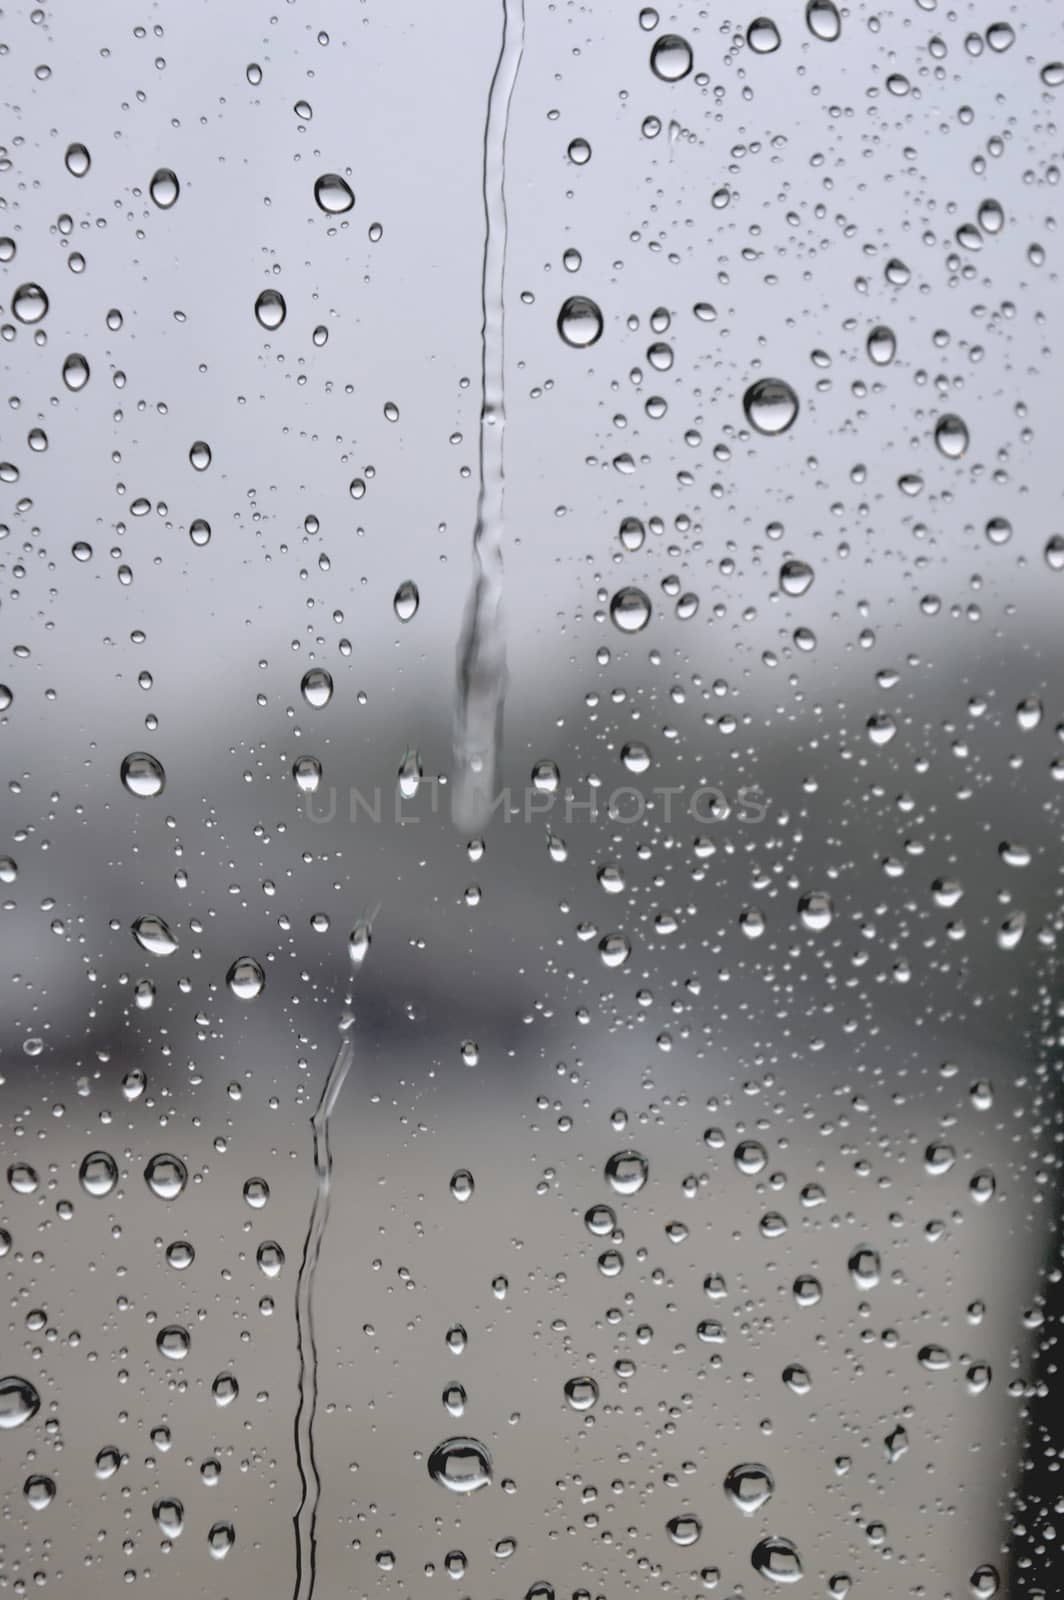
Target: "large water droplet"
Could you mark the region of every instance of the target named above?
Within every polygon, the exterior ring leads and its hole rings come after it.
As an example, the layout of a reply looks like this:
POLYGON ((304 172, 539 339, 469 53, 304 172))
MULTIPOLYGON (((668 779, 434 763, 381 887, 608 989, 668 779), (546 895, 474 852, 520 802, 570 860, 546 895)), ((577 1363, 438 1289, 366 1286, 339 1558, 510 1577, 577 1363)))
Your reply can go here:
POLYGON ((231 992, 239 999, 249 1001, 259 997, 265 986, 265 973, 257 960, 250 956, 242 956, 234 961, 227 972, 226 981, 231 992))
POLYGON ((328 671, 322 668, 311 668, 304 674, 301 684, 301 691, 306 702, 315 709, 321 709, 329 703, 333 692, 333 680, 328 671))
POLYGON ((85 1156, 79 1168, 79 1180, 84 1191, 91 1196, 98 1198, 106 1196, 114 1188, 118 1178, 118 1169, 115 1160, 109 1153, 102 1151, 93 1151, 85 1156))
POLYGON ((693 57, 690 45, 682 36, 666 33, 656 40, 652 48, 650 58, 651 69, 660 80, 670 83, 680 81, 692 71, 693 57))
POLYGON ((768 1581, 778 1584, 788 1584, 798 1582, 803 1574, 799 1553, 793 1542, 785 1538, 777 1536, 761 1539, 752 1552, 751 1561, 756 1571, 768 1581))
POLYGON ((79 353, 72 353, 66 357, 63 364, 62 373, 63 382, 71 392, 77 392, 84 388, 89 379, 90 371, 89 365, 85 357, 79 353))
POLYGON ((963 456, 968 447, 969 437, 967 426, 961 418, 954 414, 944 414, 937 422, 934 435, 936 445, 941 453, 949 459, 958 459, 963 456))
POLYGON ((265 289, 257 297, 254 307, 254 313, 257 320, 263 328, 269 331, 277 330, 284 321, 287 313, 286 301, 282 293, 274 289, 265 289))
POLYGON ((871 1247, 863 1246, 854 1250, 849 1257, 848 1266, 856 1287, 863 1291, 876 1287, 880 1280, 881 1263, 879 1253, 871 1247))
POLYGON ((596 343, 603 331, 603 316, 597 303, 587 297, 578 295, 567 298, 559 312, 557 320, 558 331, 565 343, 574 348, 586 348, 596 343))
POLYGON ((684 1547, 693 1545, 700 1539, 702 1532, 702 1523, 695 1515, 687 1513, 675 1516, 666 1523, 666 1531, 671 1541, 678 1546, 684 1547))
POLYGON ((122 762, 120 772, 122 783, 129 793, 141 798, 154 797, 162 793, 165 785, 165 771, 162 764, 151 754, 141 751, 136 751, 126 755, 122 762))
POLYGON ((724 1479, 725 1492, 732 1504, 745 1515, 751 1516, 757 1513, 768 1501, 774 1490, 774 1480, 767 1468, 758 1463, 741 1463, 730 1469, 724 1479))
POLYGON ((34 1386, 26 1380, 14 1375, 0 1379, 0 1429, 10 1430, 21 1426, 33 1417, 40 1407, 40 1398, 34 1386))
POLYGON ((461 1436, 447 1439, 432 1451, 428 1460, 428 1472, 435 1482, 455 1493, 471 1493, 488 1485, 492 1477, 492 1465, 489 1453, 484 1445, 472 1438, 461 1436))
POLYGON ((176 1539, 182 1533, 184 1526, 184 1509, 181 1501, 175 1498, 162 1498, 155 1502, 152 1509, 152 1514, 163 1536, 169 1539, 176 1539))
POLYGON ((325 173, 318 177, 314 185, 314 198, 319 208, 324 212, 331 215, 341 214, 350 210, 355 205, 355 196, 350 186, 341 175, 334 173, 325 173))
POLYGON ((84 177, 89 172, 91 164, 90 152, 84 144, 76 142, 68 146, 65 153, 64 160, 67 171, 72 175, 79 178, 84 177))
POLYGON ((186 1164, 176 1155, 164 1152, 154 1155, 147 1163, 144 1174, 146 1183, 154 1195, 166 1201, 173 1201, 182 1193, 186 1185, 188 1176, 186 1164))
POLYGON ((156 1336, 156 1346, 160 1353, 167 1359, 175 1362, 184 1360, 190 1352, 191 1342, 189 1331, 182 1326, 174 1324, 163 1327, 156 1336))
POLYGON ((419 589, 416 583, 411 580, 404 580, 396 590, 393 602, 395 613, 401 622, 409 622, 417 613, 420 601, 419 589))
POLYGON ((170 209, 176 202, 180 193, 180 184, 176 174, 170 168, 161 168, 156 170, 149 183, 149 194, 154 204, 161 209, 170 209))
POLYGON ((806 562, 796 557, 783 562, 780 569, 780 587, 789 597, 800 597, 806 593, 814 581, 814 569, 806 562))
POLYGON ((46 292, 36 283, 26 282, 16 288, 11 301, 11 310, 16 319, 26 325, 32 325, 42 320, 49 310, 49 301, 46 292))
POLYGON ((647 1180, 649 1167, 646 1157, 634 1150, 626 1150, 614 1153, 606 1162, 605 1175, 610 1185, 617 1193, 628 1196, 636 1193, 643 1188, 647 1180))
POLYGON ((784 380, 776 378, 764 378, 754 382, 746 391, 743 398, 743 407, 748 421, 753 428, 764 435, 772 436, 781 434, 789 429, 798 415, 799 405, 795 392, 784 380))
POLYGON ((565 1398, 573 1410, 582 1412, 593 1408, 599 1397, 599 1388, 597 1382, 589 1376, 570 1378, 564 1385, 565 1398))
POLYGON ((164 919, 154 914, 145 914, 135 920, 131 930, 138 944, 148 953, 158 957, 168 956, 177 950, 179 944, 164 919))
POLYGON ((806 21, 810 32, 818 39, 825 42, 833 42, 839 38, 841 30, 841 22, 840 15, 833 0, 809 0, 806 9, 806 21))
POLYGON ((645 593, 639 587, 627 586, 618 590, 613 596, 610 602, 610 617, 615 626, 621 631, 627 633, 638 632, 646 626, 651 616, 651 604, 645 593))
POLYGON ((778 28, 772 19, 763 16, 754 19, 747 28, 746 39, 749 48, 756 53, 761 54, 773 53, 779 49, 781 41, 778 28))
POLYGON ((33 1474, 26 1479, 23 1491, 26 1499, 31 1508, 38 1512, 45 1509, 50 1505, 55 1497, 56 1491, 54 1480, 44 1474, 33 1474))

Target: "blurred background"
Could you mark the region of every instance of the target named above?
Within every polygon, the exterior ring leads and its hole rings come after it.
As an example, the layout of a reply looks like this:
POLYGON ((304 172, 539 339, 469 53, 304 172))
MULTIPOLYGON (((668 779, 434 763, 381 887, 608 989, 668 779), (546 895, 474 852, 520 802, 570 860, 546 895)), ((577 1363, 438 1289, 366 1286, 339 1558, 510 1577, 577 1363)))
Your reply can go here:
POLYGON ((0 1584, 104 1599, 127 1583, 156 1596, 472 1596, 771 1595, 780 1584, 839 1600, 1057 1595, 1059 1250, 1060 614, 1064 567, 1059 432, 1060 38, 1056 6, 794 5, 755 15, 528 0, 506 149, 504 703, 498 806, 475 839, 451 823, 456 661, 473 571, 480 410, 483 132, 504 19, 501 3, 163 4, 4 12, 0 194, 0 554, 2 1339, 0 1584), (784 432, 744 397, 760 379, 782 379, 799 408, 784 432), (574 346, 557 327, 570 296, 592 300, 602 336, 574 346), (311 1129, 344 1037, 327 1153, 311 1129))

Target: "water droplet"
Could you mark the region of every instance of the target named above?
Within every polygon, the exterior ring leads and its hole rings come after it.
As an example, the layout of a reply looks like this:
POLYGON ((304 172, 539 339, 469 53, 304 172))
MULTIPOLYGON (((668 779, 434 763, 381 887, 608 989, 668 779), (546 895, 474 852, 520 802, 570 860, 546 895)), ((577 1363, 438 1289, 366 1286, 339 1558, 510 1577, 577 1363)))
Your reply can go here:
POLYGON ((570 161, 579 166, 586 164, 590 159, 592 153, 590 143, 584 138, 574 138, 568 146, 567 153, 570 161))
POLYGON ((311 668, 304 675, 301 682, 301 691, 306 702, 315 709, 322 709, 330 702, 333 692, 333 681, 329 672, 322 668, 311 668))
POLYGON ((967 426, 961 418, 954 414, 945 414, 938 419, 934 434, 935 442, 940 452, 949 459, 958 459, 963 456, 969 445, 969 436, 967 426))
POLYGON ((848 1261, 849 1271, 856 1287, 863 1291, 876 1287, 880 1280, 881 1263, 879 1253, 871 1247, 863 1246, 852 1251, 848 1261))
POLYGON ((611 1187, 620 1194, 630 1196, 640 1191, 647 1181, 649 1168, 646 1158, 635 1150, 624 1150, 611 1155, 605 1165, 605 1176, 611 1187))
POLYGON ((683 37, 671 33, 662 35, 653 45, 650 57, 651 69, 660 80, 671 83, 681 81, 692 71, 693 57, 690 45, 683 37))
POLYGON ((627 633, 638 632, 646 626, 651 616, 651 604, 645 593, 639 588, 630 586, 619 589, 610 600, 610 617, 615 626, 621 631, 627 633))
POLYGON ((165 1358, 176 1362, 184 1360, 190 1352, 191 1342, 188 1330, 182 1326, 174 1324, 161 1328, 156 1337, 156 1347, 165 1358))
POLYGON ((0 1379, 0 1429, 10 1430, 23 1425, 35 1415, 40 1406, 40 1398, 34 1386, 26 1380, 14 1375, 0 1379))
POLYGON ((102 1480, 106 1480, 114 1476, 121 1466, 122 1461, 121 1452, 115 1446, 105 1446, 98 1451, 94 1459, 94 1468, 96 1476, 102 1480))
POLYGON ((154 204, 161 209, 170 209, 176 202, 180 193, 180 185, 176 174, 170 168, 161 168, 156 170, 150 181, 149 188, 150 197, 154 204))
POLYGON ((280 327, 286 318, 287 310, 285 298, 280 291, 273 289, 266 289, 259 294, 254 304, 254 313, 257 320, 264 329, 272 331, 280 327))
POLYGON ((28 1477, 25 1481, 23 1492, 30 1507, 36 1511, 40 1511, 47 1508, 52 1502, 56 1493, 56 1487, 54 1481, 49 1477, 39 1474, 35 1474, 28 1477))
POLYGON ((145 1168, 145 1180, 152 1193, 162 1200, 173 1201, 182 1193, 186 1185, 188 1176, 186 1164, 178 1156, 168 1153, 160 1153, 150 1158, 145 1168))
POLYGON ((566 1400, 573 1410, 580 1412, 592 1409, 599 1399, 599 1388, 597 1382, 589 1376, 568 1379, 563 1387, 566 1400))
POLYGON ((841 30, 841 22, 840 15, 833 0, 809 0, 806 9, 806 21, 810 32, 818 39, 824 42, 833 42, 839 38, 841 30))
POLYGON ((268 1278, 274 1278, 280 1275, 285 1262, 285 1256, 282 1246, 274 1240, 266 1240, 259 1244, 256 1254, 256 1262, 261 1272, 268 1278))
POLYGON ((334 173, 325 173, 318 177, 314 185, 314 198, 319 208, 324 212, 331 215, 341 214, 351 210, 355 203, 355 196, 349 184, 341 175, 334 173))
POLYGON ((598 1236, 606 1236, 613 1232, 616 1226, 616 1217, 611 1207, 600 1203, 589 1208, 585 1215, 585 1225, 592 1234, 598 1236))
POLYGON ((63 382, 70 391, 77 392, 84 388, 89 379, 90 373, 89 365, 85 357, 78 353, 71 353, 66 358, 63 364, 62 373, 63 382))
POLYGON ((66 150, 64 160, 67 171, 72 175, 78 178, 84 177, 90 171, 91 161, 90 153, 83 143, 71 143, 66 150))
POLYGON ((232 1523, 220 1521, 213 1524, 208 1533, 207 1541, 211 1557, 218 1560, 224 1559, 232 1548, 235 1542, 235 1530, 232 1523))
POLYGON ((809 890, 801 896, 798 903, 798 912, 803 925, 812 931, 823 931, 831 924, 834 913, 833 901, 825 891, 809 890))
POLYGON ((257 960, 249 956, 242 956, 233 962, 227 972, 226 981, 229 988, 236 997, 244 1001, 250 1001, 258 997, 265 987, 265 973, 257 960))
POLYGON ((320 784, 323 773, 321 762, 315 757, 306 755, 297 758, 293 764, 292 773, 297 786, 302 793, 312 794, 316 792, 320 784))
POLYGON ((195 440, 189 450, 189 461, 195 471, 202 472, 208 469, 212 461, 212 452, 208 442, 201 440, 195 440))
POLYGON ((564 342, 574 348, 586 348, 595 344, 603 332, 603 317, 600 309, 594 301, 584 296, 571 296, 563 304, 557 317, 557 328, 564 342))
POLYGON ((153 1516, 163 1536, 168 1539, 177 1539, 184 1529, 184 1510, 181 1501, 175 1498, 161 1498, 154 1503, 152 1510, 153 1516))
POLYGON ((16 319, 27 325, 33 325, 42 320, 49 310, 49 301, 44 289, 34 283, 26 282, 16 288, 11 301, 11 310, 16 319))
POLYGON ((177 950, 179 944, 164 919, 154 914, 145 914, 135 920, 131 930, 138 944, 149 954, 160 957, 168 956, 177 950))
POLYGON ((84 1191, 91 1196, 99 1198, 108 1195, 117 1183, 118 1169, 115 1160, 108 1152, 94 1151, 85 1156, 79 1168, 79 1180, 84 1191))
POLYGON ((428 1460, 428 1472, 435 1482, 452 1492, 465 1494, 474 1492, 488 1485, 492 1477, 492 1465, 490 1456, 485 1446, 475 1439, 467 1437, 454 1437, 446 1440, 433 1449, 428 1460))
POLYGON ((702 1522, 692 1514, 680 1514, 670 1519, 665 1526, 669 1539, 675 1544, 682 1547, 690 1546, 698 1542, 702 1533, 702 1522))
POLYGON ((445 1407, 451 1416, 458 1417, 463 1414, 467 1398, 466 1391, 460 1383, 450 1383, 443 1391, 442 1400, 445 1407))
POLYGON ((796 558, 787 560, 781 565, 779 581, 781 589, 790 597, 800 597, 806 593, 814 581, 814 569, 806 562, 796 558))
POLYGON ((810 1391, 812 1386, 810 1375, 805 1367, 797 1363, 791 1363, 785 1367, 782 1376, 785 1384, 794 1394, 805 1395, 810 1391))
POLYGON ((735 1165, 739 1171, 749 1176, 755 1175, 762 1171, 767 1163, 767 1153, 763 1144, 753 1139, 743 1139, 736 1147, 734 1154, 735 1165))
POLYGON ((231 1373, 225 1372, 218 1374, 212 1384, 212 1393, 218 1407, 226 1407, 236 1399, 239 1393, 239 1386, 237 1378, 231 1373))
POLYGON ((462 1168, 456 1170, 450 1179, 450 1192, 457 1201, 464 1203, 471 1198, 475 1190, 475 1181, 471 1172, 467 1169, 462 1168))
POLYGON ((724 1478, 724 1490, 732 1504, 745 1515, 751 1516, 757 1513, 768 1501, 774 1490, 774 1480, 767 1468, 758 1463, 741 1463, 730 1469, 724 1478))
POLYGON ((420 602, 420 596, 417 584, 411 580, 404 580, 396 590, 393 602, 395 613, 401 622, 409 622, 417 613, 420 602))
POLYGON ((973 1570, 969 1580, 970 1591, 975 1600, 992 1600, 999 1592, 1000 1580, 999 1573, 993 1565, 986 1563, 979 1566, 973 1570))
POLYGON ((1064 85, 1064 61, 1056 61, 1045 64, 1042 68, 1040 74, 1041 80, 1047 87, 1058 88, 1064 85))
POLYGON ((418 751, 410 748, 405 753, 398 769, 397 782, 400 795, 403 799, 412 800, 418 792, 423 771, 418 751))
POLYGON ((177 1240, 172 1242, 167 1246, 166 1253, 167 1263, 172 1269, 181 1272, 191 1266, 195 1258, 195 1249, 188 1240, 177 1240))
POLYGON ((120 772, 122 783, 129 793, 142 798, 155 797, 162 793, 165 785, 165 773, 162 763, 149 753, 138 751, 128 754, 122 761, 120 772))
POLYGON ((798 1551, 793 1542, 786 1538, 769 1536, 759 1541, 751 1555, 752 1564, 757 1572, 768 1581, 778 1584, 792 1584, 802 1579, 803 1571, 798 1551))
POLYGON ((743 407, 748 421, 755 430, 766 436, 776 436, 788 430, 798 416, 799 404, 795 392, 783 379, 765 378, 756 381, 747 389, 743 398, 743 407))
POLYGON ((883 366, 892 363, 896 353, 896 337, 892 329, 885 325, 880 324, 873 327, 869 332, 866 343, 867 354, 874 364, 883 366))
POLYGON ((209 522, 201 518, 195 518, 189 526, 189 536, 192 543, 198 548, 203 548, 210 543, 212 532, 209 522))
POLYGON ((781 39, 778 28, 772 19, 763 16, 754 19, 747 28, 746 39, 749 48, 759 54, 773 53, 780 48, 781 39))

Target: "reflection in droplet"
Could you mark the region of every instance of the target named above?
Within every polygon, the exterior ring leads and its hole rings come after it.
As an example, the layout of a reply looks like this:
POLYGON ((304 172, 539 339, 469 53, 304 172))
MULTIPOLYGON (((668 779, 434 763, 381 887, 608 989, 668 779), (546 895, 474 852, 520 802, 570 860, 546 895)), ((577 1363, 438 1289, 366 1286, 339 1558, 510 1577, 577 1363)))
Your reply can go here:
POLYGON ((153 914, 145 914, 135 920, 131 930, 138 944, 149 954, 160 957, 168 956, 177 950, 178 942, 163 918, 153 914))
POLYGON ((447 1439, 432 1450, 428 1460, 428 1471, 433 1480, 452 1492, 465 1494, 474 1492, 488 1485, 492 1477, 492 1465, 490 1456, 485 1446, 475 1439, 462 1436, 447 1439))
POLYGON ((257 297, 254 307, 254 313, 257 320, 264 329, 272 331, 280 327, 284 321, 287 313, 286 301, 282 293, 274 289, 264 289, 257 297))
POLYGON ((618 590, 613 596, 610 602, 610 617, 615 626, 621 631, 627 633, 638 632, 646 626, 651 616, 651 604, 645 593, 640 589, 633 586, 627 586, 618 590))
POLYGON ((558 313, 557 328, 564 342, 574 348, 586 348, 596 343, 603 331, 603 315, 596 302, 585 296, 578 295, 567 298, 558 313))
POLYGON ((759 1463, 741 1463, 730 1469, 724 1479, 725 1493, 733 1505, 746 1516, 753 1516, 768 1502, 774 1490, 774 1480, 768 1469, 759 1463))
POLYGON ((969 437, 967 426, 961 418, 954 414, 945 414, 939 418, 935 428, 935 442, 941 454, 951 459, 958 459, 963 456, 968 447, 969 437))
POLYGON ((692 71, 693 57, 690 45, 683 37, 670 33, 663 35, 655 41, 651 51, 650 61, 651 69, 660 80, 670 83, 680 81, 692 71))
POLYGON ((314 185, 314 198, 319 208, 324 212, 331 215, 341 214, 350 210, 355 204, 355 196, 349 184, 341 175, 334 173, 325 173, 318 177, 314 185))
POLYGON ((178 1156, 168 1153, 160 1153, 150 1158, 145 1168, 145 1181, 154 1195, 166 1201, 172 1201, 182 1193, 186 1185, 188 1176, 186 1164, 178 1156))
POLYGON ((0 1429, 9 1430, 19 1427, 31 1419, 40 1408, 40 1398, 34 1386, 25 1379, 15 1376, 0 1378, 0 1429))
POLYGON ((246 1001, 254 1000, 261 994, 265 986, 265 973, 257 960, 250 956, 242 956, 233 962, 227 972, 226 981, 231 992, 239 999, 246 1001))
POLYGON ((781 434, 789 429, 798 415, 799 405, 795 392, 783 379, 765 378, 756 381, 744 392, 743 407, 748 421, 755 430, 764 435, 772 436, 781 434))
POLYGON ((752 1552, 751 1561, 756 1571, 768 1581, 778 1584, 795 1583, 801 1579, 803 1571, 798 1551, 791 1540, 778 1536, 761 1539, 752 1552))
POLYGON ((161 209, 170 209, 176 202, 180 193, 180 184, 176 175, 170 168, 159 168, 154 174, 149 183, 149 194, 154 204, 161 209))
POLYGON ((141 798, 154 797, 162 793, 165 785, 165 771, 161 762, 149 753, 136 751, 126 755, 122 762, 120 771, 121 781, 129 793, 141 798))
POLYGON ((118 1169, 115 1160, 109 1153, 102 1151, 94 1151, 86 1155, 82 1161, 79 1170, 79 1180, 84 1191, 91 1196, 98 1198, 106 1196, 114 1188, 118 1178, 118 1169))
POLYGON ((611 1155, 605 1165, 605 1175, 610 1185, 617 1193, 628 1196, 636 1193, 643 1188, 647 1180, 649 1165, 645 1157, 635 1150, 624 1150, 611 1155))

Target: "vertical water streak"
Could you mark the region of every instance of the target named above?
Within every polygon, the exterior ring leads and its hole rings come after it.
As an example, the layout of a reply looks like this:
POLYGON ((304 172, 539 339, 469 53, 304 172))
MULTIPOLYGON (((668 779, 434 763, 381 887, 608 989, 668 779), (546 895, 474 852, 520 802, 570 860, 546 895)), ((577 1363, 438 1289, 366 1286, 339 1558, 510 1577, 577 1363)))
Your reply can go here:
POLYGON ((328 1072, 312 1121, 316 1189, 298 1276, 296 1298, 296 1326, 299 1367, 299 1399, 295 1423, 296 1458, 301 1482, 301 1500, 294 1520, 296 1539, 296 1580, 293 1600, 311 1600, 316 1580, 317 1518, 321 1487, 314 1447, 314 1429, 318 1396, 318 1364, 313 1305, 315 1278, 331 1202, 332 1155, 330 1145, 330 1119, 351 1064, 354 1049, 349 1035, 345 1035, 328 1072))
POLYGON ((482 272, 481 395, 478 460, 479 486, 473 545, 473 578, 458 653, 458 675, 454 741, 453 821, 462 831, 476 832, 487 819, 493 801, 507 673, 502 610, 505 397, 504 388, 504 282, 507 240, 505 165, 510 106, 524 47, 524 0, 503 0, 503 28, 500 49, 489 93, 483 144, 483 199, 485 226, 482 272))

